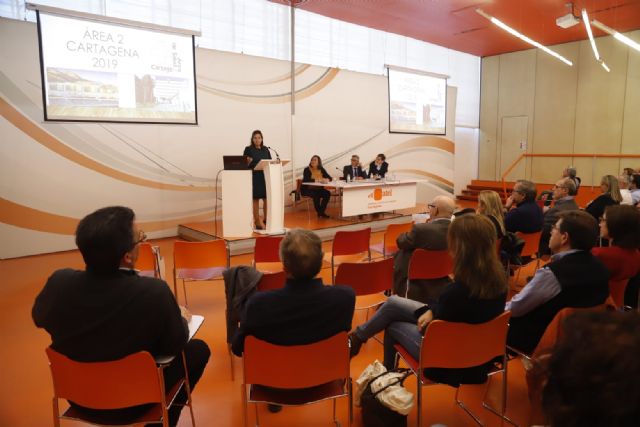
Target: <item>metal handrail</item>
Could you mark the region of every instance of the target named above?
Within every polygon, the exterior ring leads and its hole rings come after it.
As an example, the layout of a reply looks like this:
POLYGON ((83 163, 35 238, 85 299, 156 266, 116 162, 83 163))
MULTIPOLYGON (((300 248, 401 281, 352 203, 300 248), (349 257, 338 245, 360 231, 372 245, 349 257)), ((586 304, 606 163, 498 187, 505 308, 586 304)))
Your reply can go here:
POLYGON ((507 194, 505 177, 517 166, 522 159, 529 157, 552 157, 591 158, 593 159, 592 174, 595 167, 595 161, 599 158, 636 158, 640 159, 640 154, 598 154, 594 153, 588 154, 584 153, 576 154, 563 154, 541 153, 523 153, 512 163, 502 175, 501 177, 503 193, 506 198, 507 194))

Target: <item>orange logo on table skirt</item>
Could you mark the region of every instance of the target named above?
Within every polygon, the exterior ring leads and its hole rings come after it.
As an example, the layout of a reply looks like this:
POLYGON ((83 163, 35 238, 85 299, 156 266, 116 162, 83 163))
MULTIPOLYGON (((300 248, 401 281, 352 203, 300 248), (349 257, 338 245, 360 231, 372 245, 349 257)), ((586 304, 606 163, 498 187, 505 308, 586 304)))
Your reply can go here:
POLYGON ((368 196, 368 198, 372 198, 376 201, 380 201, 383 197, 387 197, 392 196, 392 190, 390 189, 383 190, 383 188, 379 187, 380 188, 375 188, 368 196))

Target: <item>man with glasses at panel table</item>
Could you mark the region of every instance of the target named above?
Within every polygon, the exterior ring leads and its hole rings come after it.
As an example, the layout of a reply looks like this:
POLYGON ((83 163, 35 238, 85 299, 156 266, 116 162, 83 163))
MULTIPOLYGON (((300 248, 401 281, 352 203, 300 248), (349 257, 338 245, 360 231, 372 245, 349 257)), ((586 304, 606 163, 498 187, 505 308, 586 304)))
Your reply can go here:
POLYGON ((570 178, 562 178, 555 183, 552 196, 555 203, 552 208, 544 207, 545 214, 544 215, 543 226, 539 246, 539 251, 540 255, 550 255, 549 243, 552 227, 557 221, 559 213, 564 211, 577 210, 579 209, 574 197, 576 190, 575 182, 570 178))
MULTIPOLYGON (((138 257, 139 244, 147 239, 145 233, 137 228, 134 212, 130 208, 116 206, 99 209, 82 219, 76 228, 76 243, 86 264, 85 270, 62 269, 53 273, 36 299, 32 311, 33 322, 50 333, 53 349, 75 361, 84 362, 113 361, 140 351, 147 351, 154 356, 179 356, 184 350, 188 376, 192 391, 201 376, 210 356, 210 351, 206 343, 197 339, 188 340, 189 334, 187 324, 190 314, 178 305, 167 283, 160 279, 139 276, 134 268, 138 257)), ((148 405, 111 410, 94 410, 71 403, 78 410, 89 416, 97 416, 114 424, 146 412, 148 405)), ((185 375, 181 357, 175 357, 172 363, 163 370, 167 390, 185 375)), ((175 426, 187 397, 183 387, 169 411, 169 425, 175 426)))

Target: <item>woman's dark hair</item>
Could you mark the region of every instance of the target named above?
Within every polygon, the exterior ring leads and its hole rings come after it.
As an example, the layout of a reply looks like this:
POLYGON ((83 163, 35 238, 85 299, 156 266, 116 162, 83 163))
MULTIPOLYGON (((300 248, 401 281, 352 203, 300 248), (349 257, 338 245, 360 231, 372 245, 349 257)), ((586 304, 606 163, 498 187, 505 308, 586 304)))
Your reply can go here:
POLYGON ((567 233, 569 237, 570 247, 574 249, 589 251, 596 245, 598 237, 598 227, 595 218, 587 212, 579 210, 571 210, 558 213, 558 220, 562 219, 559 229, 560 233, 567 233))
POLYGON ((76 230, 76 243, 82 255, 88 270, 100 273, 107 273, 117 270, 125 253, 133 249, 134 241, 133 223, 135 216, 134 212, 130 208, 119 206, 101 208, 85 217, 79 223, 76 230))
POLYGON ((599 311, 576 313, 567 318, 562 327, 562 334, 552 353, 548 365, 548 378, 543 390, 542 405, 551 427, 618 427, 637 426, 640 419, 640 349, 640 315, 631 312, 599 311))
POLYGON ((480 215, 462 215, 454 220, 449 227, 448 234, 448 246, 454 261, 454 279, 464 284, 469 290, 471 295, 483 299, 490 299, 495 298, 507 292, 507 279, 503 268, 498 258, 496 248, 496 229, 487 217, 480 215))
POLYGON ((386 160, 386 156, 382 153, 379 154, 375 157, 378 158, 378 157, 381 158, 382 161, 384 162, 386 160))
POLYGON ((629 205, 610 205, 605 210, 606 223, 609 236, 613 241, 613 245, 627 249, 633 249, 640 248, 640 211, 633 206, 629 205))
POLYGON ((310 167, 311 165, 311 161, 314 159, 312 158, 317 158, 318 162, 318 169, 322 168, 322 162, 320 156, 316 155, 313 155, 310 160, 309 165, 310 167))
POLYGON ((261 130, 254 130, 252 133, 250 142, 250 146, 254 146, 253 141, 254 136, 259 134, 262 138, 260 145, 260 148, 263 148, 264 144, 264 138, 262 133, 261 130))

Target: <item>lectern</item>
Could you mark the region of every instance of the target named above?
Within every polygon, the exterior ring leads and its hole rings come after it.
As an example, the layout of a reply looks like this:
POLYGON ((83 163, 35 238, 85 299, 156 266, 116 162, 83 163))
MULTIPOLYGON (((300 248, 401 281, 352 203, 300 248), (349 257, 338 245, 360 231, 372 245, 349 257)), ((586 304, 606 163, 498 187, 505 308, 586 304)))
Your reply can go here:
POLYGON ((267 215, 266 230, 256 230, 257 233, 264 234, 281 234, 285 232, 284 225, 284 189, 283 166, 289 163, 289 160, 270 160, 260 160, 254 170, 260 170, 264 171, 267 199, 267 215))

